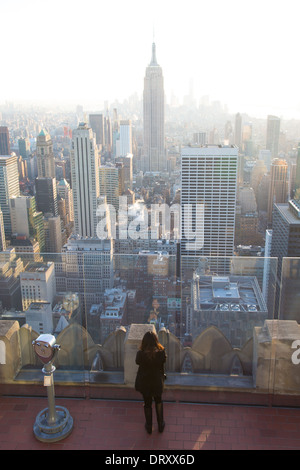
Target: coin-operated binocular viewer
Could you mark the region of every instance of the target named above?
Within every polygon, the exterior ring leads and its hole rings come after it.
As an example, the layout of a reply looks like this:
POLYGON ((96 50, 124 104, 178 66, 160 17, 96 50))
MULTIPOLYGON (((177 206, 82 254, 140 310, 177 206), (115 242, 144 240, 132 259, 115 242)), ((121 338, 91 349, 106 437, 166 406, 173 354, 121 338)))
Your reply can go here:
POLYGON ((73 420, 66 408, 59 406, 55 406, 55 399, 53 373, 56 369, 53 364, 55 360, 60 347, 56 342, 55 337, 49 334, 42 334, 32 343, 35 352, 44 365, 42 370, 44 374, 44 384, 47 388, 48 403, 48 407, 43 410, 37 415, 33 430, 36 438, 43 442, 56 442, 63 439, 69 435, 73 428, 73 420))

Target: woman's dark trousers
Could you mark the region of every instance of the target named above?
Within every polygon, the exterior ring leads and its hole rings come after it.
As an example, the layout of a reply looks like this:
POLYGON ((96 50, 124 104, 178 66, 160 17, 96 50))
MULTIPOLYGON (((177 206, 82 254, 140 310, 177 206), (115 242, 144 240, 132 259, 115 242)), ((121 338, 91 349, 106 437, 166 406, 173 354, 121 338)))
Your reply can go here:
MULTIPOLYGON (((148 433, 151 434, 152 432, 152 395, 143 395, 144 401, 144 411, 146 422, 145 427, 148 433)), ((163 404, 161 396, 154 396, 155 407, 158 426, 158 428, 159 432, 163 432, 165 425, 165 423, 163 417, 163 404)))

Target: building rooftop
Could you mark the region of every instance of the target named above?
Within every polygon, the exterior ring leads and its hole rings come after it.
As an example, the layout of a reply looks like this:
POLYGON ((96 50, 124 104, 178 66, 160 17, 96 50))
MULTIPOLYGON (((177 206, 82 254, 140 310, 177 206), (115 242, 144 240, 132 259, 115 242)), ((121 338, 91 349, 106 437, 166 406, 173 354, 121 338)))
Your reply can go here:
POLYGON ((227 305, 230 310, 237 310, 253 312, 255 311, 266 312, 268 311, 258 285, 257 280, 254 276, 235 276, 225 277, 211 276, 195 274, 194 279, 198 287, 194 291, 194 308, 199 309, 211 309, 215 310, 222 309, 227 305))
POLYGON ((240 297, 238 286, 237 282, 230 282, 228 277, 212 277, 212 289, 213 297, 215 301, 239 301, 240 297))
POLYGON ((238 147, 235 145, 208 144, 202 145, 197 144, 193 145, 191 144, 182 148, 182 156, 198 156, 198 152, 202 156, 219 156, 221 152, 222 156, 233 155, 237 156, 238 151, 238 147))
POLYGON ((32 263, 27 266, 26 269, 26 270, 23 274, 27 272, 32 272, 30 273, 37 272, 45 272, 51 267, 53 263, 49 262, 51 263, 35 262, 37 263, 32 263))
POLYGON ((300 220, 299 216, 295 213, 297 205, 296 207, 295 203, 293 208, 290 203, 276 203, 278 204, 274 204, 289 224, 298 225, 300 225, 300 220))
POLYGON ((16 157, 16 154, 14 153, 9 154, 11 155, 0 155, 0 162, 3 161, 4 161, 4 162, 13 157, 16 157))
POLYGON ((29 306, 27 310, 27 312, 31 312, 33 311, 40 312, 44 310, 48 310, 50 306, 51 309, 51 303, 49 302, 44 301, 40 301, 38 302, 32 302, 29 306))

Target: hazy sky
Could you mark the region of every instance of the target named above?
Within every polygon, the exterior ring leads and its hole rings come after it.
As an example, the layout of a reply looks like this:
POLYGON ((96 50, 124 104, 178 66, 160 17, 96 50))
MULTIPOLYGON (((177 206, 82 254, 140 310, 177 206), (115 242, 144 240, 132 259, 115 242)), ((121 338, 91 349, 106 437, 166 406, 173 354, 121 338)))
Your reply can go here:
POLYGON ((162 66, 165 82, 165 90, 168 102, 172 92, 181 99, 189 92, 190 79, 193 79, 195 97, 209 95, 211 100, 218 100, 227 104, 231 112, 250 112, 260 115, 271 113, 287 117, 300 117, 300 79, 299 0, 180 0, 0 0, 1 21, 0 36, 1 46, 0 65, 0 104, 6 101, 34 100, 69 101, 82 104, 88 102, 98 105, 105 101, 122 100, 135 92, 142 96, 145 69, 150 61, 154 27, 158 63, 162 66))

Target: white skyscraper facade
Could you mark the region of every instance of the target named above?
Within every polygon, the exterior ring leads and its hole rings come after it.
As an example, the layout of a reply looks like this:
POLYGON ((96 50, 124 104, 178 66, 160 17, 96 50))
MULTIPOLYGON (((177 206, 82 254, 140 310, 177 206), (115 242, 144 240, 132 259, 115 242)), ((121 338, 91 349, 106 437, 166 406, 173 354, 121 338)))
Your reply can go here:
POLYGON ((119 130, 120 135, 119 138, 116 143, 116 157, 123 157, 127 155, 128 154, 132 154, 132 127, 131 120, 121 120, 120 123, 120 132, 119 130))
POLYGON ((212 257, 226 257, 233 256, 234 250, 235 215, 236 207, 238 150, 236 146, 208 145, 204 146, 194 146, 183 148, 181 156, 182 161, 181 172, 181 205, 182 219, 181 254, 189 256, 212 257))
POLYGON ((86 123, 80 123, 77 129, 73 131, 71 152, 70 159, 74 209, 74 213, 75 233, 83 237, 97 237, 97 218, 96 214, 97 208, 97 202, 99 195, 99 178, 98 174, 99 160, 96 142, 92 129, 88 127, 86 123))
POLYGON ((48 302, 53 303, 56 293, 56 286, 54 265, 53 261, 48 263, 32 263, 26 266, 26 271, 20 273, 20 283, 21 289, 23 310, 26 310, 32 302, 48 302))
POLYGON ((0 156, 0 207, 2 211, 4 228, 6 238, 10 238, 12 231, 11 225, 10 208, 10 204, 9 202, 12 197, 16 197, 20 196, 19 176, 18 169, 17 157, 13 152, 11 155, 5 156, 0 156))
POLYGON ((166 158, 164 120, 165 120, 164 87, 164 81, 162 72, 162 68, 158 65, 156 57, 156 47, 154 42, 152 48, 152 58, 150 63, 146 70, 144 81, 143 106, 144 132, 144 144, 141 165, 142 171, 158 172, 165 171, 167 166, 166 158))

